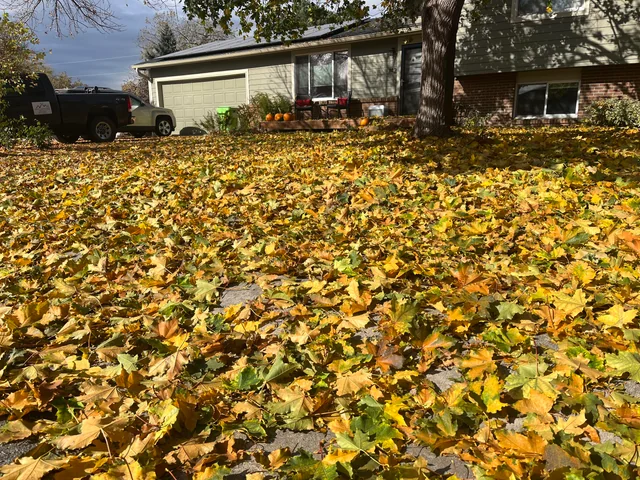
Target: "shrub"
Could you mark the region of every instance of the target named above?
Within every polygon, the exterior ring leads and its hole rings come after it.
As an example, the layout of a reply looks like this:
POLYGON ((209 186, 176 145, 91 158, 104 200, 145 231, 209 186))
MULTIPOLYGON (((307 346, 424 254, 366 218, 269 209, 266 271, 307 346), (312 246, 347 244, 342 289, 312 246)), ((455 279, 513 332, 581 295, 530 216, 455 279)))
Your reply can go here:
POLYGON ((259 113, 258 107, 254 104, 248 103, 250 104, 243 104, 238 106, 237 111, 237 130, 241 132, 245 132, 257 129, 259 122, 265 118, 259 113))
POLYGON ((589 105, 585 110, 586 122, 592 125, 601 126, 631 128, 640 128, 640 101, 626 98, 614 99, 599 100, 589 105))
POLYGON ((474 107, 462 104, 455 105, 455 114, 456 124, 464 129, 473 130, 484 130, 488 125, 490 115, 486 114, 482 114, 474 107))
POLYGON ((267 93, 262 92, 256 94, 250 98, 249 104, 256 110, 260 118, 264 119, 268 113, 274 113, 274 103, 267 93))
POLYGON ((281 94, 277 94, 279 95, 274 96, 272 101, 273 105, 273 112, 269 112, 275 114, 279 113, 283 114, 291 111, 291 100, 287 97, 281 94))
POLYGON ((10 149, 18 143, 22 142, 40 149, 47 148, 51 145, 53 135, 48 126, 40 123, 30 124, 25 123, 23 119, 11 119, 0 117, 0 145, 6 149, 10 149))
POLYGON ((216 133, 216 132, 220 131, 220 120, 218 114, 210 111, 209 110, 202 120, 196 122, 196 125, 206 131, 210 134, 216 133))

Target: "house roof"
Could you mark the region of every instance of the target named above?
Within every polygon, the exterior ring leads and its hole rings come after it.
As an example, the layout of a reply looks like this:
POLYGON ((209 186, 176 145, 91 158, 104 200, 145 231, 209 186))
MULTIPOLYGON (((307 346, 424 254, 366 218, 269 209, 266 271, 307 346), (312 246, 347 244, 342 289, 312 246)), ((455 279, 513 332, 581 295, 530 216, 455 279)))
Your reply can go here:
MULTIPOLYGON (((283 41, 258 42, 252 37, 245 38, 241 37, 237 37, 229 39, 216 41, 158 57, 149 62, 160 62, 168 60, 220 53, 278 45, 282 45, 283 41)), ((322 39, 331 37, 344 31, 346 28, 334 25, 323 25, 318 27, 313 27, 306 31, 300 38, 293 41, 293 43, 322 39)))
MULTIPOLYGON (((165 63, 172 63, 180 61, 200 61, 198 57, 205 57, 209 59, 216 56, 228 54, 241 55, 243 51, 250 52, 265 49, 281 49, 292 48, 292 44, 308 44, 312 42, 338 42, 352 40, 356 37, 370 37, 385 33, 380 20, 366 20, 355 25, 325 25, 310 28, 299 38, 287 44, 281 41, 259 42, 252 37, 248 38, 239 37, 216 41, 159 57, 144 63, 136 64, 133 68, 146 68, 161 67, 165 63)), ((408 24, 404 29, 412 30, 416 28, 416 24, 408 24)))

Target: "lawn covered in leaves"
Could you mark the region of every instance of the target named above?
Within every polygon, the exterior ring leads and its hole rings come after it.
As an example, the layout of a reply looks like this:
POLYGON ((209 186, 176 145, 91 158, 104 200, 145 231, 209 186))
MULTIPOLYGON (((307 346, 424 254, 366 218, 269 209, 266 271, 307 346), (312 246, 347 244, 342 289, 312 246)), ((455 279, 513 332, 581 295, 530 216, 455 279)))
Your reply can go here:
POLYGON ((439 478, 416 446, 463 461, 478 479, 565 478, 570 480, 637 478, 640 436, 640 299, 640 136, 637 131, 572 129, 498 129, 481 138, 467 133, 450 139, 414 141, 406 131, 228 136, 115 142, 109 145, 82 144, 0 154, 0 381, 1 443, 33 438, 40 444, 21 460, 0 469, 8 479, 160 479, 185 474, 199 480, 221 478, 235 466, 252 458, 280 478, 439 478), (312 452, 282 448, 267 455, 252 447, 282 430, 328 432, 327 441, 312 452), (222 293, 239 284, 262 287, 262 295, 252 302, 220 307, 222 293), (429 379, 442 371, 453 372, 454 379, 442 388, 429 379))

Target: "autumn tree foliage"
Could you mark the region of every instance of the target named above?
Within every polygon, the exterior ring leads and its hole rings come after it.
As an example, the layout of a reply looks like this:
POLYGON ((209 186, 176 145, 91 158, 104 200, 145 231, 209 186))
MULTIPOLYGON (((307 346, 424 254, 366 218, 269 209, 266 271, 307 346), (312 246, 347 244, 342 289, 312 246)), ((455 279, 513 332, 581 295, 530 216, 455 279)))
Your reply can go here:
POLYGON ((55 89, 67 89, 77 87, 81 87, 86 84, 80 79, 72 77, 63 71, 56 71, 48 65, 45 65, 39 68, 40 72, 47 74, 52 84, 55 89))
POLYGON ((39 41, 36 35, 25 25, 19 22, 12 21, 8 13, 3 13, 0 17, 0 93, 9 83, 18 81, 21 75, 33 73, 41 65, 44 58, 44 53, 36 50, 39 41))
POLYGON ((189 19, 184 15, 180 15, 173 11, 164 11, 156 13, 152 18, 146 20, 146 25, 140 32, 138 39, 138 45, 146 58, 145 52, 151 52, 160 41, 162 32, 166 30, 166 25, 170 28, 175 38, 177 52, 186 49, 226 38, 226 36, 220 29, 213 26, 210 21, 201 21, 197 19, 189 19))
POLYGON ((36 50, 38 39, 34 33, 25 25, 19 22, 12 21, 7 13, 3 13, 0 17, 0 146, 7 148, 11 147, 20 139, 25 139, 39 146, 45 146, 49 143, 50 133, 46 127, 35 125, 27 125, 20 119, 7 118, 4 112, 6 107, 2 99, 9 89, 18 92, 23 90, 25 82, 42 67, 44 53, 36 50))
POLYGON ((145 102, 149 102, 149 88, 147 79, 143 77, 138 75, 133 74, 122 84, 121 89, 125 92, 127 92, 137 96, 139 98, 145 102))

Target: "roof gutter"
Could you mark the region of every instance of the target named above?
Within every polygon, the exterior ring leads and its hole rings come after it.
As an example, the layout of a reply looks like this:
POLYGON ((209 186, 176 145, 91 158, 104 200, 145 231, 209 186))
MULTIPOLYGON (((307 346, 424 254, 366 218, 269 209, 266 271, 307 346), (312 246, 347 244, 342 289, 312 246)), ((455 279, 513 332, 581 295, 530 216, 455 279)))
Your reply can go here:
POLYGON ((386 32, 337 38, 332 38, 299 43, 288 45, 282 45, 217 54, 157 62, 150 62, 132 65, 135 70, 143 69, 148 69, 161 68, 178 65, 182 65, 235 58, 252 56, 283 51, 344 43, 364 41, 374 39, 381 39, 398 36, 404 34, 409 34, 421 32, 420 28, 409 28, 402 29, 397 32, 386 32))

